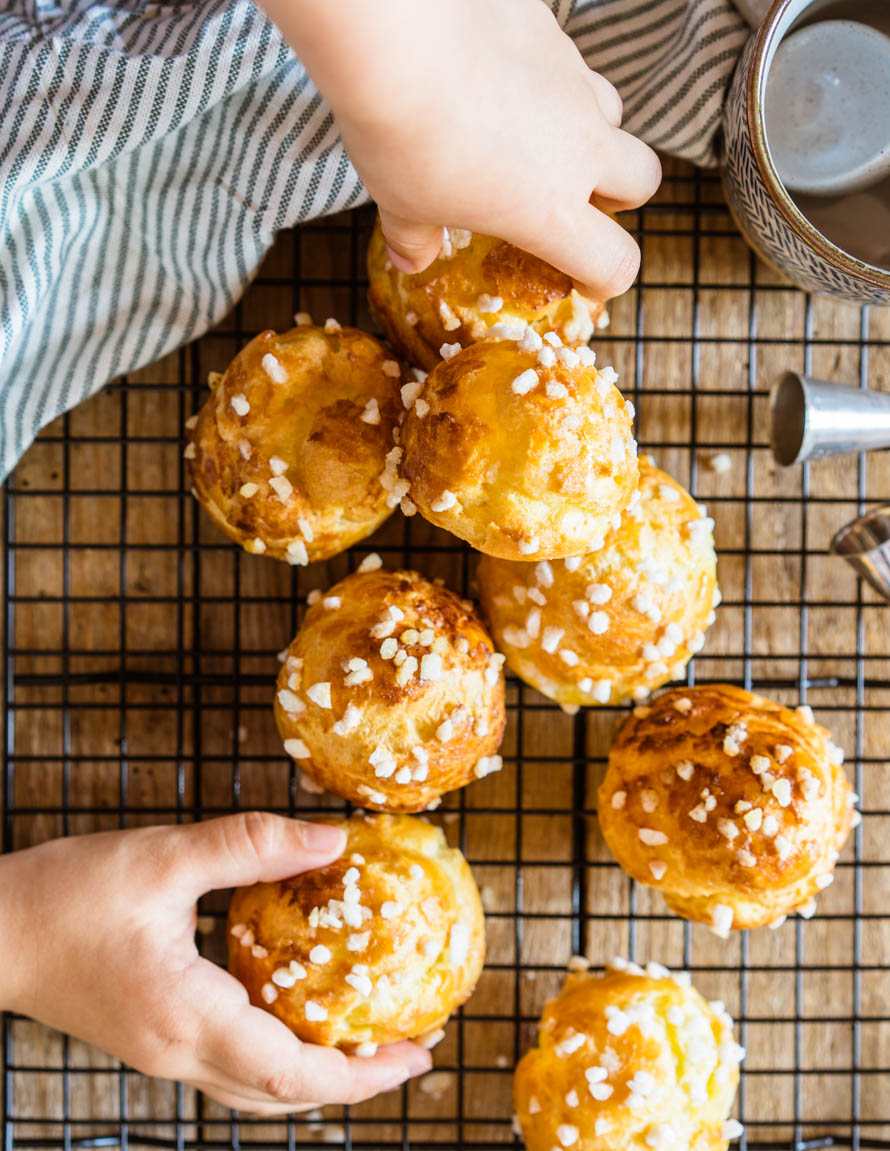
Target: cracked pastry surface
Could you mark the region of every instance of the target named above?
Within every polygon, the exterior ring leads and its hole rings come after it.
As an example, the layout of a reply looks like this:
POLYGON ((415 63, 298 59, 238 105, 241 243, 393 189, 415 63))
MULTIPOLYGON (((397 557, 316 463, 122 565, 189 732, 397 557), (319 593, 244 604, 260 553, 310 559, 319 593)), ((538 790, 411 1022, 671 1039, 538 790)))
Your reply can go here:
POLYGON ((673 689, 634 711, 619 731, 610 753, 608 770, 598 792, 598 814, 604 837, 620 865, 639 882, 659 888, 672 912, 708 924, 723 937, 732 929, 777 924, 792 910, 809 917, 815 908, 814 897, 832 882, 834 867, 854 819, 854 796, 842 766, 843 754, 806 706, 793 710, 729 684, 673 689))
POLYGON ((514 1076, 514 1104, 528 1151, 677 1151, 723 1151, 742 1126, 729 1118, 739 1077, 739 1062, 745 1053, 733 1039, 733 1022, 720 1002, 707 1003, 691 985, 687 973, 672 974, 659 964, 649 964, 646 971, 624 960, 601 975, 578 973, 568 975, 562 992, 544 1008, 537 1045, 521 1059, 514 1076))
POLYGON ((681 677, 690 658, 701 649, 719 599, 711 521, 683 487, 644 458, 640 459, 639 493, 597 551, 564 560, 529 564, 483 556, 477 571, 481 605, 498 647, 506 656, 507 664, 520 678, 559 703, 571 706, 616 703, 628 697, 639 700, 670 679, 681 677))
POLYGON ((248 551, 300 565, 331 557, 372 533, 391 513, 398 501, 386 487, 386 458, 404 414, 399 388, 408 380, 403 368, 381 342, 363 332, 328 321, 324 328, 304 324, 284 333, 263 332, 242 349, 216 384, 189 432, 186 451, 195 495, 221 530, 248 551))
POLYGON ((369 301, 391 344, 410 362, 428 371, 439 362, 441 345, 457 342, 464 346, 498 333, 503 326, 532 325, 541 334, 553 330, 568 344, 586 343, 607 317, 603 303, 581 296, 568 276, 538 258, 494 237, 449 228, 441 255, 421 274, 406 274, 389 262, 378 218, 368 249, 369 301))
POLYGON ((279 675, 275 703, 276 722, 287 752, 317 784, 362 806, 389 811, 421 811, 437 801, 442 794, 500 769, 498 752, 505 724, 503 661, 470 602, 410 571, 389 572, 379 568, 356 572, 337 584, 310 608, 288 651, 279 675))
POLYGON ((467 862, 459 850, 449 847, 441 830, 422 819, 388 815, 358 815, 331 823, 347 830, 347 845, 342 856, 330 865, 275 883, 262 883, 234 891, 228 915, 228 969, 246 988, 252 1003, 274 1014, 304 1041, 350 1049, 370 1056, 378 1045, 423 1036, 439 1028, 470 995, 482 970, 485 951, 485 923, 478 890, 467 862))
POLYGON ((490 340, 471 345, 437 366, 420 387, 402 430, 401 474, 410 486, 409 497, 424 517, 486 553, 513 560, 552 559, 590 551, 590 542, 604 535, 630 502, 639 480, 631 408, 616 387, 617 375, 612 368, 596 369, 594 353, 588 347, 568 348, 552 333, 543 338, 527 327, 520 339, 490 340))

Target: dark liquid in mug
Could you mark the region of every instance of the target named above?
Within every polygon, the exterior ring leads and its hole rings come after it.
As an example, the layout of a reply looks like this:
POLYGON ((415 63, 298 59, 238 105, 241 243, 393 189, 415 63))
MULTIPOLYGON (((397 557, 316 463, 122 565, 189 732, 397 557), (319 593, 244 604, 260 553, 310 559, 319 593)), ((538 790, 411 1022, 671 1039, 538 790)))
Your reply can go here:
POLYGON ((839 248, 865 262, 890 271, 890 178, 864 190, 836 197, 820 197, 798 194, 791 194, 794 201, 805 217, 828 239, 839 248))
POLYGON ((826 0, 822 4, 814 3, 798 21, 793 25, 794 29, 825 20, 842 19, 854 20, 871 26, 890 36, 890 4, 885 0, 826 0))
MULTIPOLYGON (((890 179, 885 179, 870 188, 834 197, 824 197, 788 192, 800 211, 820 233, 845 252, 876 267, 890 271, 890 179)), ((890 0, 830 0, 812 5, 803 18, 794 25, 794 29, 830 19, 848 19, 869 25, 890 36, 890 0)), ((873 112, 886 123, 890 133, 890 109, 876 107, 873 112)))

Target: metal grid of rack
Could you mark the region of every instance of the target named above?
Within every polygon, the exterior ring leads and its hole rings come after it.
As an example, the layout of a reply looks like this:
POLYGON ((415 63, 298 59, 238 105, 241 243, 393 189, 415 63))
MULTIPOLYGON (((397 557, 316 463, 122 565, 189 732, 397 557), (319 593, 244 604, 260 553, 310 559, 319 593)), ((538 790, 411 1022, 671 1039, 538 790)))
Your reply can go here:
MULTIPOLYGON (((722 941, 668 914, 659 897, 629 881, 612 861, 598 831, 594 798, 621 708, 597 709, 569 717, 511 676, 504 771, 450 797, 435 816, 473 864, 489 916, 489 961, 479 987, 437 1048, 434 1090, 421 1082, 359 1107, 275 1123, 232 1114, 184 1087, 147 1080, 93 1049, 17 1017, 3 1024, 3 1127, 5 1148, 168 1147, 304 1148, 323 1142, 351 1148, 511 1146, 510 1070, 531 1039, 543 1002, 558 989, 569 954, 585 951, 596 966, 618 953, 689 969, 704 994, 725 1000, 749 1052, 736 1112, 748 1126, 741 1147, 890 1147, 890 856, 886 848, 890 773, 890 632, 887 609, 825 550, 833 531, 870 502, 890 498, 890 464, 883 455, 850 457, 784 472, 775 469, 764 440, 768 382, 786 366, 871 387, 890 386, 890 314, 846 307, 796 292, 750 254, 731 225, 716 178, 675 163, 654 203, 626 221, 640 238, 644 264, 638 287, 612 306, 612 325, 595 340, 600 363, 613 362, 636 405, 640 444, 708 506, 714 515, 724 601, 705 648, 689 669, 690 682, 730 680, 790 703, 809 701, 844 746, 864 813, 814 918, 722 941), (708 466, 715 452, 730 456, 728 472, 708 466)), ((202 402, 207 371, 222 369, 242 343, 266 327, 285 328, 298 308, 371 328, 364 296, 364 249, 374 217, 363 210, 282 235, 244 299, 213 333, 103 392, 47 429, 10 479, 4 497, 5 582, 3 848, 8 851, 58 835, 156 822, 187 821, 253 805, 287 813, 324 814, 340 801, 307 793, 280 747, 270 713, 277 652, 293 636, 310 589, 327 586, 375 549, 389 566, 412 566, 472 595, 474 559, 464 546, 420 520, 395 516, 367 543, 324 565, 297 570, 246 555, 219 536, 190 497, 182 457, 182 423, 202 402)), ((225 896, 204 900, 198 938, 205 953, 221 959, 225 896)))

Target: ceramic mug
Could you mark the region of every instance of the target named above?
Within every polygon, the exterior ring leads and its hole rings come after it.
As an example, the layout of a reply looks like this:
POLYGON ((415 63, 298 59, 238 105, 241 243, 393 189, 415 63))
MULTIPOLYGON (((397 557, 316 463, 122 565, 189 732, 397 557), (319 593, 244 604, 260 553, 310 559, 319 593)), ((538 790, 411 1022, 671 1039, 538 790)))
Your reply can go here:
POLYGON ((862 261, 831 242, 804 216, 782 185, 770 155, 765 133, 764 114, 767 79, 778 45, 796 22, 820 0, 776 0, 746 47, 732 79, 724 107, 723 124, 723 183, 729 207, 743 235, 755 252, 804 290, 833 296, 861 304, 890 304, 890 272, 862 261))

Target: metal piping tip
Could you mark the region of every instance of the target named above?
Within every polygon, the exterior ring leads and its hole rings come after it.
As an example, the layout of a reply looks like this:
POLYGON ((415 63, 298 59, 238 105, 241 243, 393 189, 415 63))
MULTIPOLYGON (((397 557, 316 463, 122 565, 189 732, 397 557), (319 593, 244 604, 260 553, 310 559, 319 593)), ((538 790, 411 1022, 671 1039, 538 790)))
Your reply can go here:
POLYGON ((884 599, 890 600, 890 505, 882 505, 865 514, 843 528, 834 537, 830 546, 831 552, 844 558, 862 578, 866 580, 884 599))
POLYGON ((890 447, 890 394, 822 381, 788 371, 783 374, 772 388, 770 399, 770 441, 775 460, 783 466, 832 455, 890 447))

